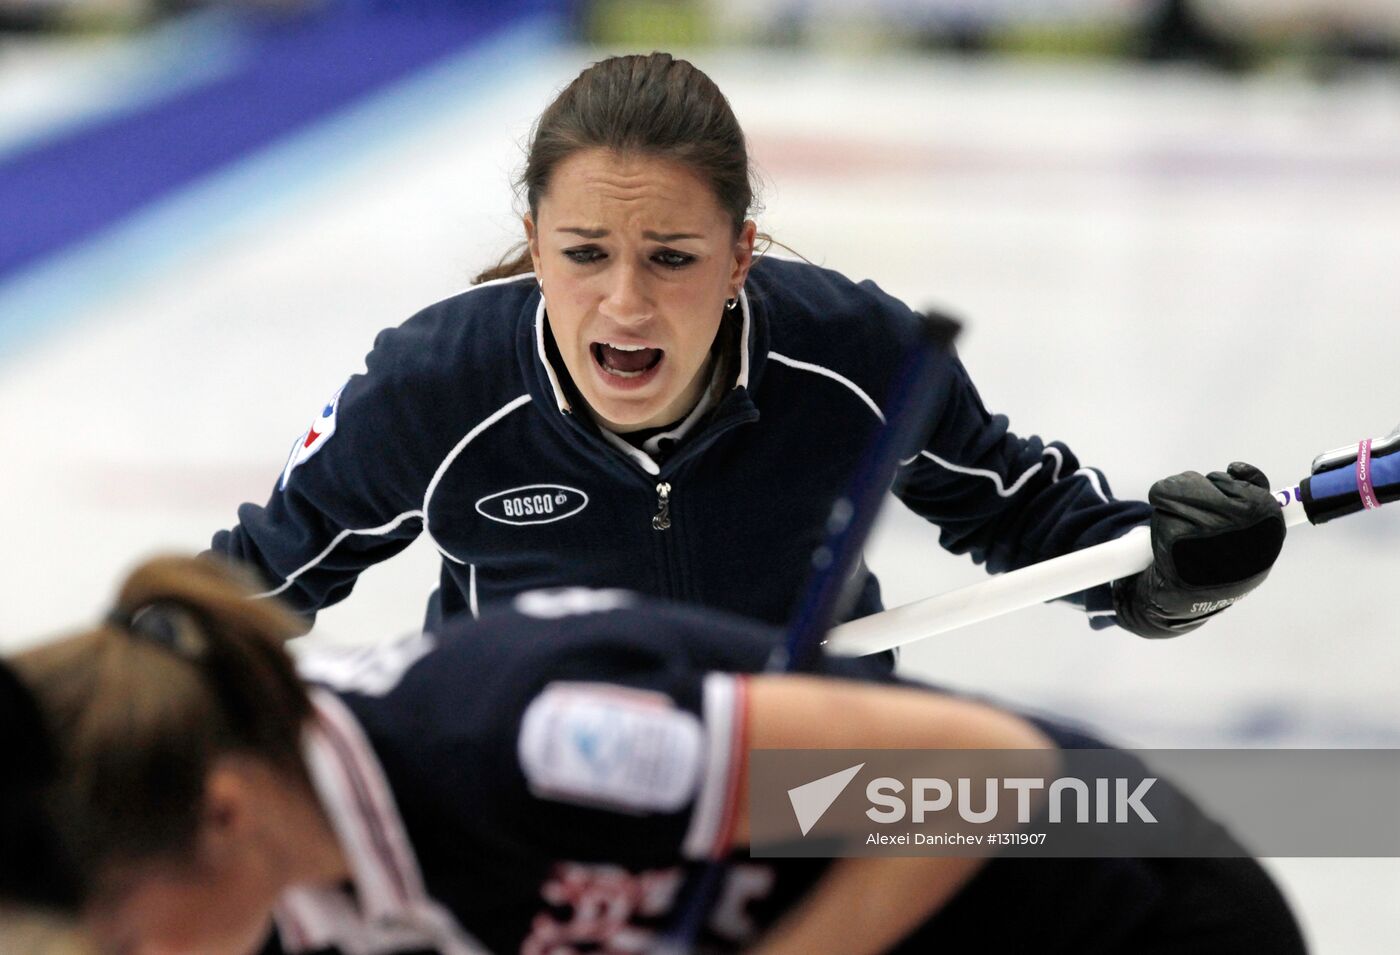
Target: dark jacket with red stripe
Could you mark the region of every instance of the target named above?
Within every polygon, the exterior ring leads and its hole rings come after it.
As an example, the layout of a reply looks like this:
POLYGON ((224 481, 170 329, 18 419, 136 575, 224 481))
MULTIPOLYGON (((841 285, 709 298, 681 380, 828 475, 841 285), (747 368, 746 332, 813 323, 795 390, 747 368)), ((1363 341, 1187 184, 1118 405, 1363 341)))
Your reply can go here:
MULTIPOLYGON (((828 859, 754 858, 729 848, 745 758, 747 674, 762 670, 777 642, 777 631, 728 615, 654 602, 626 592, 567 589, 520 595, 512 612, 493 609, 476 622, 460 618, 442 631, 361 648, 321 646, 300 657, 318 715, 308 728, 306 750, 311 780, 351 869, 349 885, 303 888, 284 894, 277 911, 278 939, 267 952, 341 951, 363 955, 506 953, 546 955, 649 951, 656 932, 672 920, 687 877, 707 859, 725 859, 728 864, 706 919, 698 953, 740 952, 795 905, 832 863, 828 859)), ((1212 882, 1212 860, 1062 859, 995 859, 956 898, 891 951, 1120 951, 1170 933, 1189 951, 1236 929, 1250 936, 1253 913, 1233 882, 1212 882)), ((1244 853, 1186 799, 1170 796, 1151 805, 1171 832, 1203 832, 1244 853)), ((825 658, 815 664, 825 676, 911 686, 869 659, 825 658)), ((1104 746, 1080 733, 1037 719, 1042 730, 1064 749, 1104 746)), ((1126 772, 1149 773, 1131 754, 1119 753, 1126 772)), ((1223 944, 1210 951, 1250 950, 1223 944)))

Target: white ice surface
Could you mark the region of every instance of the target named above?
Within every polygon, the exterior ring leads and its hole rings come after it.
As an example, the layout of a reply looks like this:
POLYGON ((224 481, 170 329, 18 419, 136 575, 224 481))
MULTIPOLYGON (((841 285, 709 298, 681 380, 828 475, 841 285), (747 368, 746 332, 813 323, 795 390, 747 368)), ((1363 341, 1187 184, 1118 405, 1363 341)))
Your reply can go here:
MULTIPOLYGON (((1067 441, 1084 462, 1104 469, 1119 496, 1142 496, 1157 476, 1249 459, 1281 484, 1297 481, 1316 452, 1389 431, 1400 419, 1400 86, 1370 78, 1319 88, 1284 75, 1235 82, 1189 72, 1145 73, 1122 67, 829 59, 712 50, 695 55, 732 98, 767 180, 760 225, 811 259, 877 282, 915 305, 942 305, 968 320, 961 351, 991 409, 1009 414, 1014 430, 1067 441)), ((534 56, 484 92, 439 97, 428 119, 379 142, 346 142, 357 157, 312 178, 261 170, 232 226, 201 218, 198 190, 160 255, 124 259, 120 278, 95 281, 77 256, 72 287, 97 290, 0 363, 0 539, 0 646, 11 648, 93 619, 125 566, 154 549, 199 550, 243 501, 265 498, 293 440, 362 358, 376 331, 457 290, 515 238, 509 180, 531 117, 590 54, 534 56)), ((1400 507, 1321 528, 1298 528, 1267 585, 1202 632, 1170 642, 1144 642, 1119 631, 1095 632, 1067 608, 1043 607, 909 648, 901 664, 908 672, 1087 721, 1116 742, 1146 746, 1400 746, 1400 632, 1387 603, 1400 570, 1400 507)), ((1392 953, 1400 942, 1400 866, 1393 860, 1274 860, 1320 953, 1392 953)), ((368 640, 416 626, 437 573, 433 551, 423 542, 365 576, 349 601, 322 614, 317 631, 333 639, 368 640)), ((975 580, 981 569, 937 551, 937 532, 895 506, 869 555, 891 605, 975 580)), ((237 180, 237 170, 203 186, 215 193, 237 180)))

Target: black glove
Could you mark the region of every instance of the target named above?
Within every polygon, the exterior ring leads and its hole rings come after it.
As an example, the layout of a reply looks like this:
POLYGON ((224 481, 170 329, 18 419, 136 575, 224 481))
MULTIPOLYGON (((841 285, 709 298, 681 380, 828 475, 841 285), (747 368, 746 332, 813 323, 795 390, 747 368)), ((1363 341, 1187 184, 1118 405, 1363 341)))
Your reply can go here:
POLYGON ((1201 473, 1185 472, 1156 482, 1148 492, 1153 511, 1150 521, 1154 562, 1146 571, 1113 582, 1113 603, 1120 625, 1143 637, 1166 637, 1188 632, 1249 593, 1264 580, 1282 548, 1286 527, 1279 504, 1270 491, 1267 478, 1258 468, 1237 461, 1224 472, 1201 473))

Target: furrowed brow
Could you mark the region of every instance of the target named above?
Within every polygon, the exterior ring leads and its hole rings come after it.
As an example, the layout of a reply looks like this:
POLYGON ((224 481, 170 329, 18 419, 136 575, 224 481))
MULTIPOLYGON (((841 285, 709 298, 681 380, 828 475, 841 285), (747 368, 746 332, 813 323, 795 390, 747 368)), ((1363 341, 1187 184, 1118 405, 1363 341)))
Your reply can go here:
MULTIPOLYGON (((693 239, 703 239, 702 235, 691 233, 659 233, 651 230, 643 231, 643 237, 648 240, 666 243, 682 240, 693 239)), ((601 228, 569 227, 560 227, 555 231, 576 235, 589 239, 596 239, 605 237, 610 234, 609 230, 601 228)))

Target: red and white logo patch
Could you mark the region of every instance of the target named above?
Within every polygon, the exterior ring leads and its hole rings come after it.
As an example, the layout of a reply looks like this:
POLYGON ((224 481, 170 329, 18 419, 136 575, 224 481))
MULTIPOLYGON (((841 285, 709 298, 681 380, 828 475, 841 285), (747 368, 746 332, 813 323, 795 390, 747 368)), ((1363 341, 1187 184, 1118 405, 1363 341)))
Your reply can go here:
POLYGON ((336 428, 339 401, 345 386, 335 392, 306 432, 299 437, 293 447, 283 471, 279 485, 279 490, 285 490, 293 470, 310 458, 326 444, 336 428))

